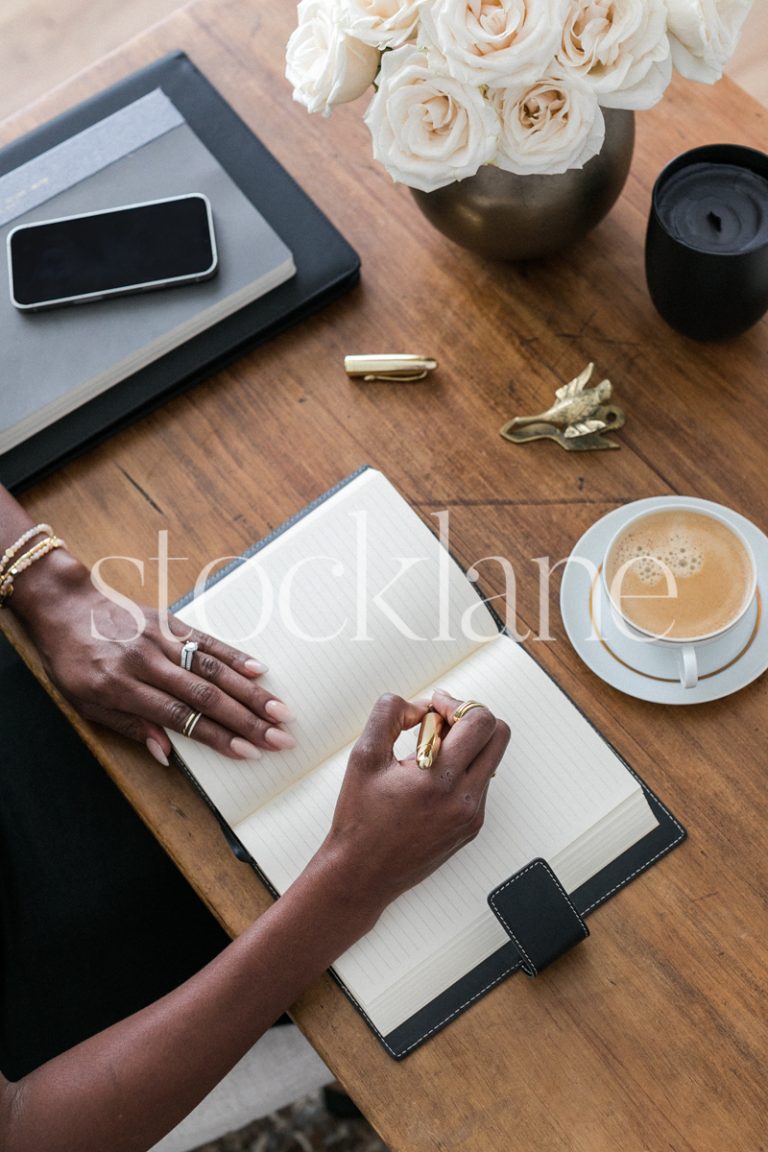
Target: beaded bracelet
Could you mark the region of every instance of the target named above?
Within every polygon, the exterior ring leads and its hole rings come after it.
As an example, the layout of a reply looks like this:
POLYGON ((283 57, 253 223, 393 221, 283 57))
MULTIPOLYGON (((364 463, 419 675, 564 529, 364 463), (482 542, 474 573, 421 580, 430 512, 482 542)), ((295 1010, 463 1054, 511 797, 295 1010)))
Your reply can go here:
POLYGON ((28 551, 24 553, 0 574, 0 608, 3 608, 13 592, 14 586, 14 577, 57 548, 64 546, 64 541, 54 535, 49 535, 34 544, 28 551))
POLYGON ((53 536, 53 530, 50 525, 44 523, 40 523, 29 529, 12 544, 8 547, 0 560, 0 577, 2 577, 12 560, 26 543, 31 540, 37 535, 53 536))

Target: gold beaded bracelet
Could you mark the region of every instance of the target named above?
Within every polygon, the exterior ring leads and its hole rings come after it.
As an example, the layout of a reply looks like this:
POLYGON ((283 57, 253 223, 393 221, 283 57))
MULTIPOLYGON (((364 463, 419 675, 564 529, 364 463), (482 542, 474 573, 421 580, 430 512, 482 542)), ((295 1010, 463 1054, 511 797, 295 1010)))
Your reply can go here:
MULTIPOLYGON (((12 561, 11 565, 0 572, 0 608, 4 607, 11 596, 14 588, 14 577, 57 548, 64 546, 64 541, 54 535, 49 535, 34 544, 31 548, 16 559, 12 561)), ((22 545, 18 542, 12 547, 11 556, 14 557, 22 545)), ((26 542, 32 537, 28 536, 26 542)))

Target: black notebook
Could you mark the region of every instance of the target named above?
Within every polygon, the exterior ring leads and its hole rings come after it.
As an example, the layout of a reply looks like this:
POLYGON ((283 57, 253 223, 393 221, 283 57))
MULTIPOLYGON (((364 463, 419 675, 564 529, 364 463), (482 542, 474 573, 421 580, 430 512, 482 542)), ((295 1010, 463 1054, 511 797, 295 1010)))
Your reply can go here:
MULTIPOLYGON (((37 359, 47 347, 56 348, 68 323, 101 320, 114 337, 102 343, 115 344, 137 316, 152 327, 151 313, 170 322, 153 333, 155 359, 143 366, 128 341, 115 370, 118 382, 88 399, 89 379, 74 382, 87 398, 68 412, 66 401, 40 393, 42 412, 23 411, 18 425, 3 436, 24 440, 0 454, 0 481, 15 489, 27 484, 182 389, 206 377, 248 347, 273 336, 343 293, 359 279, 359 259, 351 247, 184 54, 179 52, 162 59, 104 91, 0 151, 0 180, 19 172, 53 149, 66 149, 79 136, 85 141, 58 165, 61 183, 52 205, 66 205, 50 215, 62 215, 198 189, 182 187, 187 169, 192 182, 209 181, 222 208, 220 222, 250 241, 253 254, 229 239, 230 260, 222 258, 219 276, 207 284, 38 314, 6 317, 14 327, 13 352, 0 350, 1 387, 21 390, 7 395, 6 411, 35 381, 24 382, 24 327, 35 334, 37 359), (162 136, 166 123, 152 128, 158 116, 177 116, 178 124, 162 136), (117 132, 98 129, 112 116, 124 138, 116 142, 117 132), (76 165, 88 165, 92 145, 93 173, 85 180, 76 165), (208 311, 204 329, 195 333, 198 312, 208 311), (164 155, 171 143, 180 155, 172 162, 164 155), (147 172, 147 195, 142 195, 142 171, 147 172), (41 328, 52 331, 51 342, 41 339, 41 328), (136 110, 145 110, 145 126, 136 110)), ((48 382, 70 357, 56 354, 42 372, 36 363, 34 377, 48 382)), ((92 377, 103 388, 111 366, 107 362, 94 365, 92 377)), ((12 226, 16 192, 11 190, 0 204, 12 226)), ((35 194, 41 180, 21 181, 19 194, 35 194)), ((45 219, 45 204, 36 215, 45 219)))
MULTIPOLYGON (((262 683, 294 708, 296 749, 266 753, 258 762, 234 762, 191 740, 170 733, 181 763, 219 817, 237 854, 252 864, 276 894, 285 890, 306 865, 328 830, 349 753, 377 696, 386 690, 414 698, 442 686, 459 699, 478 698, 509 723, 514 737, 489 791, 485 824, 476 840, 386 910, 372 931, 335 962, 333 973, 393 1057, 402 1058, 517 968, 533 975, 588 934, 583 917, 685 838, 684 830, 521 645, 500 630, 497 618, 441 543, 380 472, 364 469, 307 509, 223 572, 197 597, 176 608, 182 619, 255 655, 270 667, 262 683)), ((416 733, 405 733, 395 749, 402 758, 414 752, 416 733)), ((586 946, 600 950, 599 937, 586 946)))

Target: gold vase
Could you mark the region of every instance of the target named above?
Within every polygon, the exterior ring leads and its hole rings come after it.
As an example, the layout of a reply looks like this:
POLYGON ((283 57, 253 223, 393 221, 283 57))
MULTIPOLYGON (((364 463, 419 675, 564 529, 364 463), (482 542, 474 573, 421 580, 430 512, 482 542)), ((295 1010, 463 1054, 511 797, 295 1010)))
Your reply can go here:
POLYGON ((557 175, 516 175, 486 164, 473 176, 428 193, 411 188, 415 201, 430 223, 454 242, 487 257, 511 261, 532 259, 552 255, 584 236, 604 218, 622 191, 630 168, 635 138, 634 112, 604 108, 606 133, 602 150, 580 169, 573 169, 557 175))

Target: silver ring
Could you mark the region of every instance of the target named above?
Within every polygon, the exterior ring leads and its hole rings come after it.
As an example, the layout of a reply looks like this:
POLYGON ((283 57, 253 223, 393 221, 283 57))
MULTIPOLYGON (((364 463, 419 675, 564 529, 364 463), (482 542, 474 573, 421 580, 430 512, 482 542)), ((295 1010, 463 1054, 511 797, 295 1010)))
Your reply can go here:
POLYGON ((202 715, 202 713, 198 711, 192 711, 188 717, 182 729, 182 735, 188 738, 191 738, 195 728, 202 715))
POLYGON ((199 647, 198 643, 193 641, 187 641, 182 647, 180 655, 180 666, 185 670, 191 671, 193 658, 195 653, 199 647))

